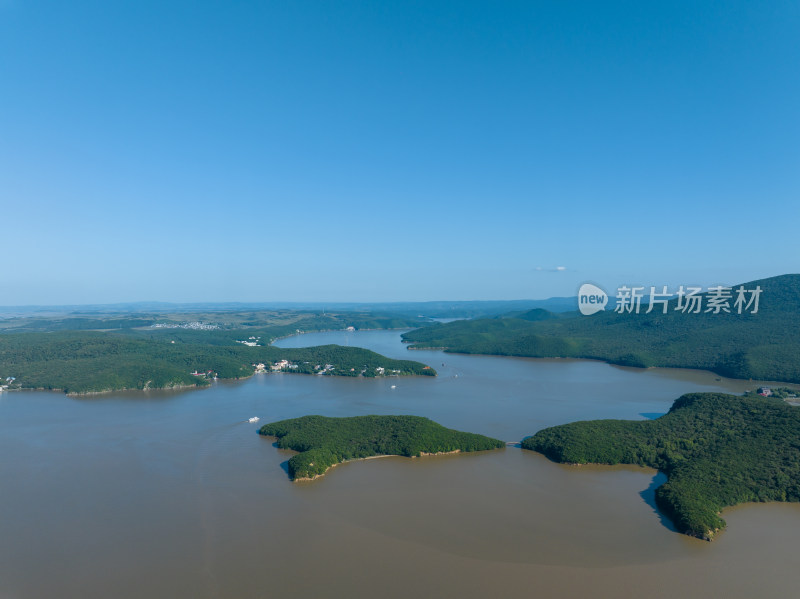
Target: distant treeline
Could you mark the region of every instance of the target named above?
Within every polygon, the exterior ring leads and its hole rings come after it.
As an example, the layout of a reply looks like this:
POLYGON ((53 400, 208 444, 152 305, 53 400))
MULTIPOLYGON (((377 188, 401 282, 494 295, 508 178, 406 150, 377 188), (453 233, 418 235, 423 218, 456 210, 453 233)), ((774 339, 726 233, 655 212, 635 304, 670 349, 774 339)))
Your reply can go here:
POLYGON ((759 313, 685 313, 675 310, 675 299, 670 303, 668 313, 662 315, 660 307, 648 314, 620 314, 605 312, 586 317, 576 313, 571 317, 549 314, 542 310, 536 310, 510 318, 483 319, 431 325, 405 334, 403 339, 419 348, 444 348, 450 352, 538 357, 568 357, 598 359, 625 366, 646 367, 656 366, 707 369, 724 376, 736 378, 800 382, 800 275, 786 275, 744 284, 747 289, 762 288, 759 313))
POLYGON ((14 331, 43 331, 125 329, 136 327, 143 327, 150 326, 158 321, 153 318, 132 317, 110 318, 66 317, 64 318, 22 318, 8 319, 2 323, 3 329, 14 331))
POLYGON ((357 329, 391 329, 412 328, 430 323, 424 318, 387 313, 355 312, 317 313, 289 311, 251 312, 221 312, 174 314, 135 313, 125 316, 114 314, 100 314, 96 315, 74 314, 49 317, 18 317, 0 320, 0 332, 18 332, 80 330, 121 330, 146 328, 158 324, 176 324, 199 321, 213 324, 223 331, 229 331, 251 328, 268 330, 276 337, 292 334, 298 330, 305 331, 338 330, 351 326, 357 329))
POLYGON ((290 476, 294 479, 314 478, 325 473, 330 467, 347 460, 364 458, 380 455, 418 456, 422 453, 469 452, 500 448, 504 446, 504 442, 481 435, 448 429, 426 418, 415 416, 365 416, 341 418, 334 418, 319 416, 307 416, 264 425, 258 432, 263 435, 278 437, 278 447, 302 452, 290 458, 288 465, 290 476))
POLYGON ((800 502, 800 409, 777 399, 710 393, 687 394, 676 400, 668 414, 651 421, 597 420, 577 422, 545 429, 524 440, 522 446, 542 453, 554 461, 569 463, 634 464, 658 469, 667 475, 668 481, 656 490, 656 500, 660 509, 671 518, 681 532, 709 540, 726 523, 718 514, 723 508, 745 502, 784 501, 800 502))

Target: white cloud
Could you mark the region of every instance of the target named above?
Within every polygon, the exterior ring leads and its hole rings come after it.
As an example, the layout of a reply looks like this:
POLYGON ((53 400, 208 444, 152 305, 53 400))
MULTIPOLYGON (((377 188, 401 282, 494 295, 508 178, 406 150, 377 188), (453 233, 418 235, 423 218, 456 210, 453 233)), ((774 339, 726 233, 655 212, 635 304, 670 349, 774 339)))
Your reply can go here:
POLYGON ((568 270, 566 266, 547 267, 537 266, 534 271, 541 272, 565 272, 568 270))

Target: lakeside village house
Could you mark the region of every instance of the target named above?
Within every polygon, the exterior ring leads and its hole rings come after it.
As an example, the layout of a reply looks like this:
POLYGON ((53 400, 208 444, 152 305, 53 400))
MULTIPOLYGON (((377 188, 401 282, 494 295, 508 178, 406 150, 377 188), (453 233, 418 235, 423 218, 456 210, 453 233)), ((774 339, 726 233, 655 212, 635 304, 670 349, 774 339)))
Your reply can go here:
MULTIPOLYGON (((298 365, 290 363, 288 360, 283 359, 269 366, 269 369, 273 371, 279 371, 289 369, 287 370, 297 369, 298 365)), ((267 365, 263 363, 251 364, 255 369, 255 373, 263 373, 267 372, 267 365)))
POLYGON ((772 391, 770 387, 760 387, 757 389, 757 393, 765 397, 768 397, 772 395, 772 391))
POLYGON ((216 380, 217 378, 217 373, 211 370, 205 371, 196 370, 190 373, 190 374, 194 376, 212 378, 216 380))
POLYGON ((288 360, 283 359, 277 362, 270 367, 274 371, 278 371, 286 369, 297 369, 298 365, 290 363, 288 360))

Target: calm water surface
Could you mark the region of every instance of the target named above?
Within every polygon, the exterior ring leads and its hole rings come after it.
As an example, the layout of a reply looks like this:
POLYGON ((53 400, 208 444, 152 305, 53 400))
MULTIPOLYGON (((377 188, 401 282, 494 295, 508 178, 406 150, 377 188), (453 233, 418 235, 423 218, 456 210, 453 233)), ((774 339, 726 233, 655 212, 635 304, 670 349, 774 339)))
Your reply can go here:
POLYGON ((730 528, 712 544, 677 535, 653 508, 653 490, 662 481, 653 471, 627 467, 567 467, 514 447, 495 452, 414 459, 394 458, 348 463, 313 483, 290 483, 284 467, 291 452, 277 450, 245 419, 258 414, 264 422, 303 415, 420 414, 446 425, 515 442, 543 427, 585 418, 649 418, 664 413, 678 395, 691 391, 739 391, 754 386, 698 371, 621 369, 597 362, 451 355, 433 351, 408 351, 395 331, 308 334, 280 341, 283 347, 332 343, 360 345, 393 357, 414 358, 437 368, 440 377, 364 380, 277 374, 180 393, 152 392, 74 399, 55 393, 7 393, 0 396, 0 597, 397 597, 479 597, 516 593, 546 597, 794 596, 800 580, 795 553, 800 532, 800 506, 775 504, 739 507, 724 512, 730 528))

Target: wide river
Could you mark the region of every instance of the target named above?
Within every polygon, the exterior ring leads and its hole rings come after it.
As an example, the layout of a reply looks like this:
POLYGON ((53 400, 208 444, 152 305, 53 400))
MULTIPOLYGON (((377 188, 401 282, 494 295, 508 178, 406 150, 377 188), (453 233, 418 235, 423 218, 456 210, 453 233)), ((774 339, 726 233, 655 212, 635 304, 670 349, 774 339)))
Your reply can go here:
POLYGON ((367 347, 393 357, 412 358, 436 367, 440 376, 376 380, 272 374, 187 392, 122 393, 76 400, 58 393, 22 392, 0 394, 0 598, 279 597, 499 597, 514 594, 539 597, 797 597, 799 585, 800 506, 788 504, 747 505, 724 511, 729 528, 711 544, 676 533, 653 507, 653 489, 663 481, 653 471, 630 467, 569 467, 516 447, 476 454, 370 460, 349 463, 310 483, 290 483, 284 467, 291 452, 278 450, 245 419, 258 415, 262 423, 301 415, 419 414, 451 427, 517 442, 543 427, 585 418, 651 418, 664 413, 678 396, 689 391, 739 391, 754 386, 704 372, 626 369, 595 362, 451 355, 435 351, 407 351, 396 331, 310 333, 278 342, 283 347, 336 343, 367 347))

